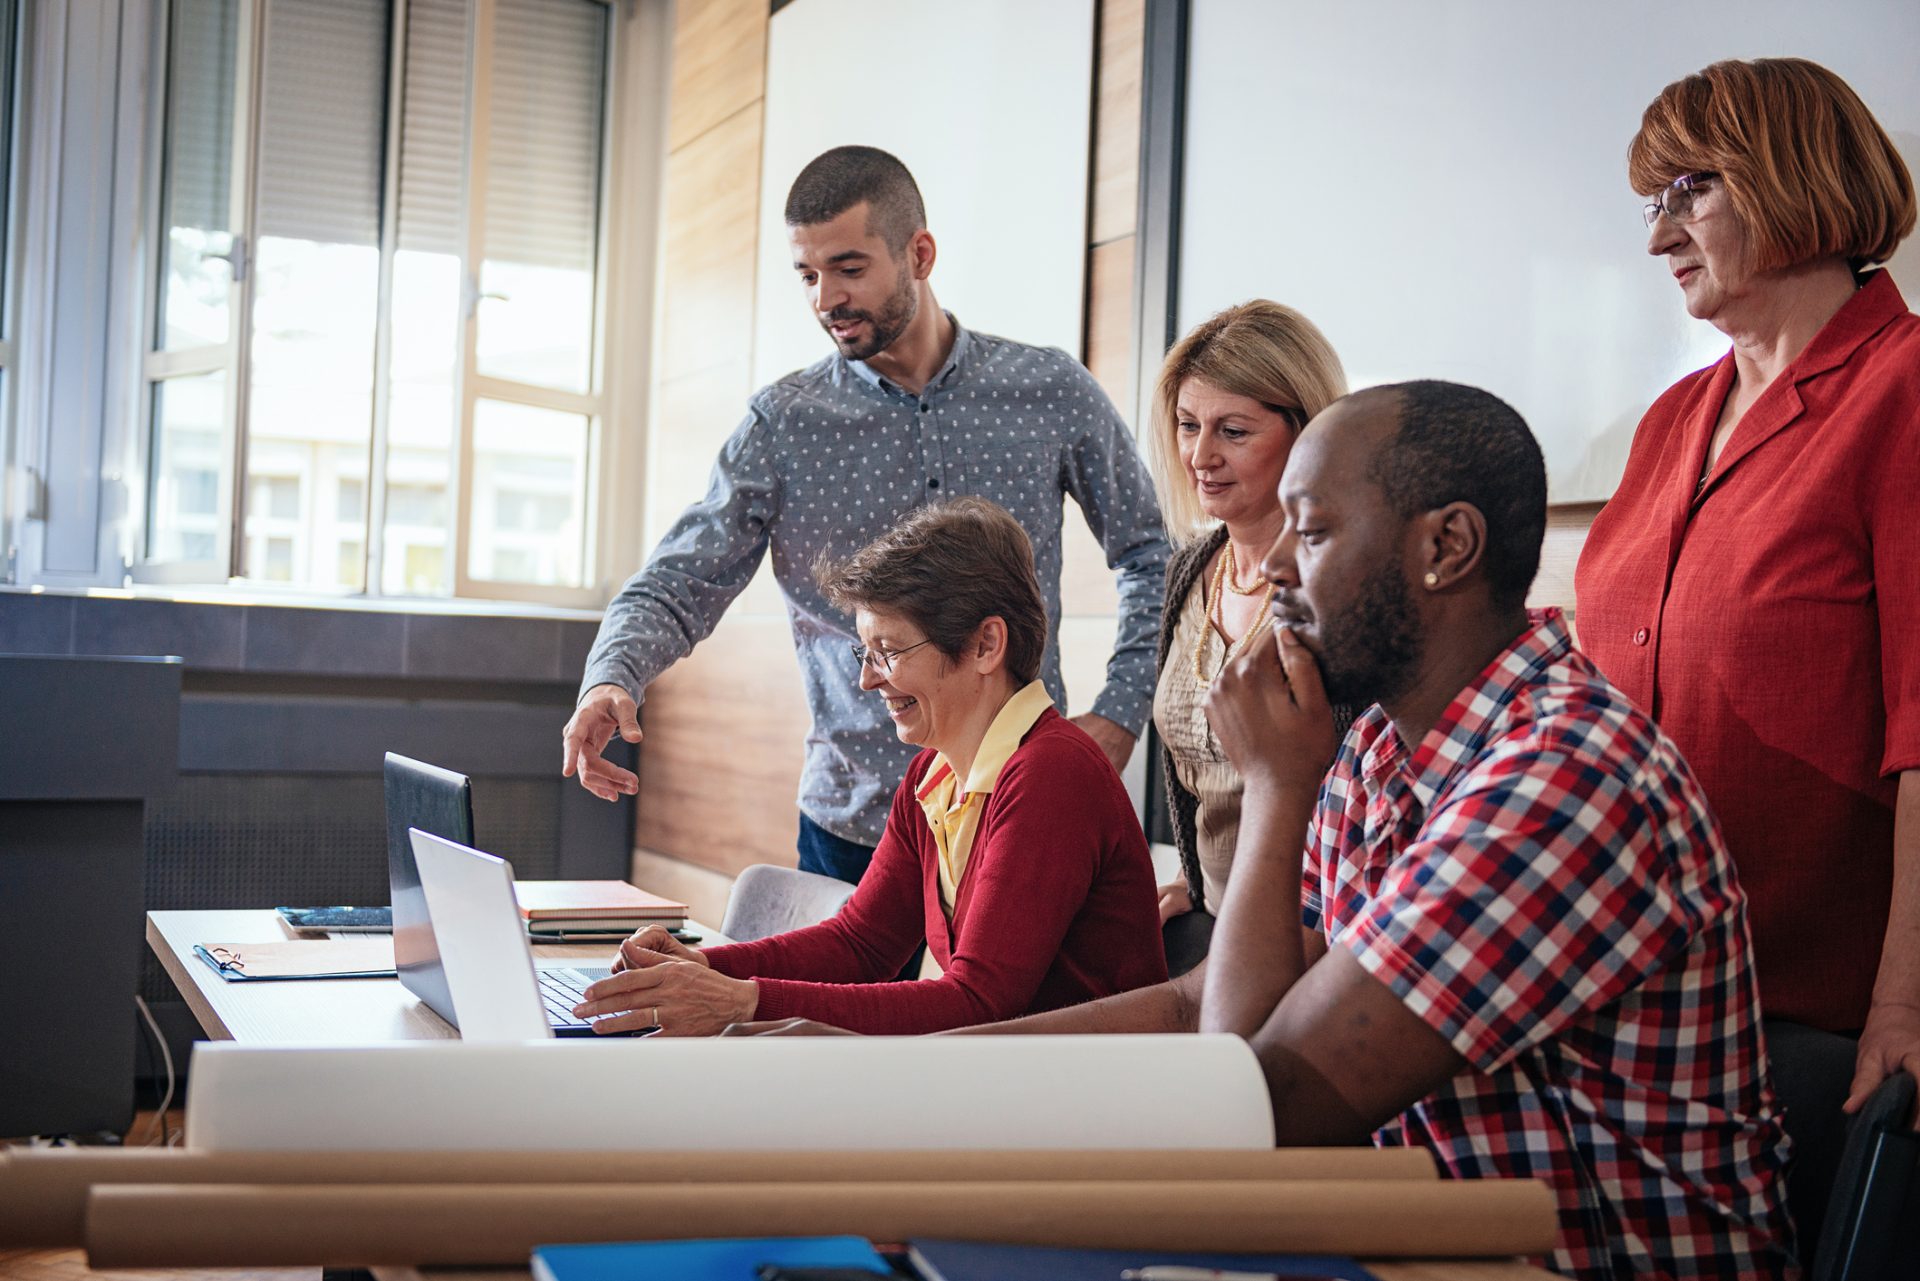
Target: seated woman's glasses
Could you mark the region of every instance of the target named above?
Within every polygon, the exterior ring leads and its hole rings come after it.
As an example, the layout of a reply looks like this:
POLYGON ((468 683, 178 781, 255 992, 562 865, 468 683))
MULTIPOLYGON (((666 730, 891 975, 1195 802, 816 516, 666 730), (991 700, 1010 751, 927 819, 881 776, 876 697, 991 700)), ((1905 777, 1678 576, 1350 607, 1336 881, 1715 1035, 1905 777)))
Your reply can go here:
POLYGON ((858 664, 870 666, 877 672, 883 675, 891 674, 894 663, 899 657, 931 642, 931 638, 897 650, 889 651, 877 647, 872 648, 856 643, 850 647, 858 664))

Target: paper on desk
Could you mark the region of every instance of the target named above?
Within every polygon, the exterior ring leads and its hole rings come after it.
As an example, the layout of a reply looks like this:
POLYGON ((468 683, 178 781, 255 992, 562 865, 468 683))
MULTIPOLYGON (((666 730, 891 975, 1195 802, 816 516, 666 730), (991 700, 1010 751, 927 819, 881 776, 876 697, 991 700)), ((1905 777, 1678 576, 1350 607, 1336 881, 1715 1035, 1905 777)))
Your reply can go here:
POLYGON ((194 944, 194 954, 228 981, 373 977, 394 977, 395 971, 393 943, 390 935, 365 935, 326 939, 295 939, 283 941, 194 944))
POLYGON ((1250 1048, 1238 1036, 1112 1036, 564 1041, 499 1044, 417 1042, 365 1047, 273 1047, 220 1042, 196 1044, 189 1084, 187 1144, 201 1150, 573 1150, 1207 1149, 1272 1147, 1274 1135, 1265 1081, 1250 1048))

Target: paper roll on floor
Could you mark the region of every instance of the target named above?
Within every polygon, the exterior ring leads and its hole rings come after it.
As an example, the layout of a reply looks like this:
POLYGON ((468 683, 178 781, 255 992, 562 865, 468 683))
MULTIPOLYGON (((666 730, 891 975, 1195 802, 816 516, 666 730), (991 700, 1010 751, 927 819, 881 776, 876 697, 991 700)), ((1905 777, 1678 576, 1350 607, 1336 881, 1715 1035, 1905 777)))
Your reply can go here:
POLYGON ((775 1182, 1084 1181, 1218 1181, 1435 1179, 1438 1171, 1423 1149, 1336 1148, 1283 1150, 1062 1152, 1017 1151, 731 1152, 652 1151, 620 1153, 529 1152, 461 1153, 436 1152, 207 1153, 178 1149, 113 1149, 68 1147, 0 1152, 0 1248, 75 1248, 83 1243, 85 1201, 90 1187, 111 1184, 237 1184, 581 1183, 615 1185, 775 1182))
POLYGON ((1270 1104, 1259 1064, 1243 1039, 1224 1035, 555 1041, 482 1045, 448 1041, 362 1046, 293 1047, 206 1043, 195 1046, 188 1096, 187 1145, 203 1151, 447 1150, 830 1149, 1260 1149, 1274 1146, 1270 1104))
POLYGON ((590 1184, 372 1187, 169 1185, 98 1187, 88 1198, 85 1241, 90 1267, 215 1267, 234 1266, 519 1265, 544 1242, 850 1234, 888 1242, 924 1237, 1095 1248, 1320 1253, 1390 1257, 1478 1257, 1545 1253, 1554 1241, 1556 1218, 1553 1194, 1538 1181, 1435 1181, 1192 1182, 1170 1186, 1141 1182, 844 1184, 780 1183, 612 1188, 590 1184))

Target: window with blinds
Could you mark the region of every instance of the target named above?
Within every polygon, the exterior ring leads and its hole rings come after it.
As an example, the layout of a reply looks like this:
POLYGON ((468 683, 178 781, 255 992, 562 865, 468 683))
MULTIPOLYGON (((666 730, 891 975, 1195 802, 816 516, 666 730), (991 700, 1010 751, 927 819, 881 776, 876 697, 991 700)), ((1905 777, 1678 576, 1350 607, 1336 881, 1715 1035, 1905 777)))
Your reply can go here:
POLYGON ((233 539, 225 558, 243 578, 338 591, 442 595, 479 585, 583 588, 590 570, 592 461, 599 420, 599 295, 611 6, 594 0, 170 0, 159 211, 165 242, 154 325, 149 559, 219 558, 224 519, 233 539), (491 48, 487 67, 475 66, 474 49, 491 48))

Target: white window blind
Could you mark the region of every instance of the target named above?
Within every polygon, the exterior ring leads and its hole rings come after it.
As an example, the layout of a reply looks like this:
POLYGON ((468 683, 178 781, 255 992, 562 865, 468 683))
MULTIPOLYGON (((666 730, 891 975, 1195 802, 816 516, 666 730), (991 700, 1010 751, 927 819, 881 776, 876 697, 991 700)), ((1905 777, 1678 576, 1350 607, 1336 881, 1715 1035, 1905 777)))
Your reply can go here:
POLYGON ((373 245, 378 244, 388 51, 387 0, 272 0, 267 9, 263 105, 259 155, 257 234, 334 244, 373 245))
POLYGON ((229 169, 232 145, 233 105, 231 100, 239 13, 238 0, 175 0, 167 86, 168 108, 169 225, 217 231, 229 228, 229 169))
POLYGON ((464 190, 470 0, 411 0, 408 6, 405 81, 401 136, 397 238, 400 249, 458 255, 464 250, 464 190))
POLYGON ((492 75, 484 254, 488 260, 592 271, 595 263, 608 8, 591 0, 499 0, 492 75))

